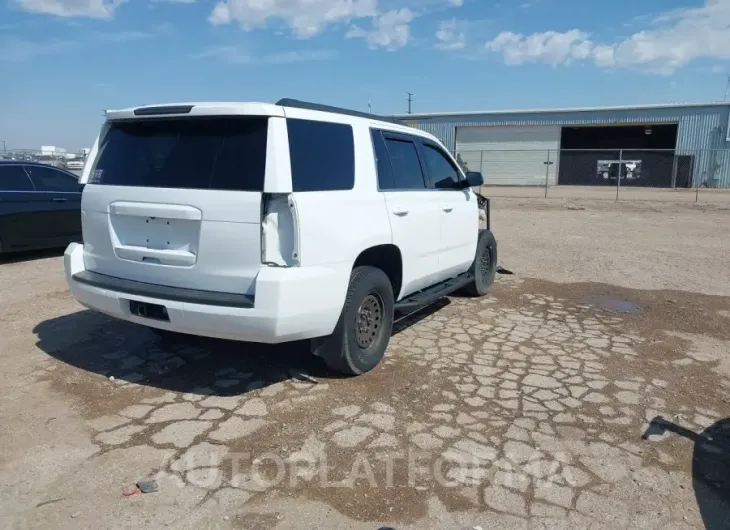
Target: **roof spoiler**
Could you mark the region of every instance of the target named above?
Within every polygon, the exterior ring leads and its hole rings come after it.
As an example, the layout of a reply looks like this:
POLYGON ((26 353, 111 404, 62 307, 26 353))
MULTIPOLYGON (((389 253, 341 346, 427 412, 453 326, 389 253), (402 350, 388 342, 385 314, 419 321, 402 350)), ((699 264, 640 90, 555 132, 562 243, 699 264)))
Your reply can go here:
POLYGON ((168 106, 163 106, 141 107, 134 110, 134 115, 140 116, 163 115, 185 114, 189 114, 193 107, 193 105, 166 105, 168 106))

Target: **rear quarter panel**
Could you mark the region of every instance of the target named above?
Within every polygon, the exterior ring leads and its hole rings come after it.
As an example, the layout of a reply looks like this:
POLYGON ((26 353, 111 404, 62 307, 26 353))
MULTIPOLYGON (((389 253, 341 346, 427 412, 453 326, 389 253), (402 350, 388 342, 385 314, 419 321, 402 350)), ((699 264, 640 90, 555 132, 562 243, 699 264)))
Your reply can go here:
POLYGON ((361 252, 373 246, 392 243, 392 236, 384 196, 377 189, 376 169, 369 129, 366 123, 353 123, 355 150, 355 182, 353 190, 317 192, 297 192, 293 194, 299 228, 299 246, 301 266, 325 266, 332 269, 333 275, 332 293, 343 303, 353 264, 361 252))
POLYGON ((351 266, 362 251, 372 246, 392 243, 390 225, 384 197, 377 189, 376 169, 369 129, 366 124, 354 124, 353 129, 355 149, 355 182, 353 190, 316 192, 297 192, 293 193, 300 230, 300 261, 302 266, 347 263, 351 266))

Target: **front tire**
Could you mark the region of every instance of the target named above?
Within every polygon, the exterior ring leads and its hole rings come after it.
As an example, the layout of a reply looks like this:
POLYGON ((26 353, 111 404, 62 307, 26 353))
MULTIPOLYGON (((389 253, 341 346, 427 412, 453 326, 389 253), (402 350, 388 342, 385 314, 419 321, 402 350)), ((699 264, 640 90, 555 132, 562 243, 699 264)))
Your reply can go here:
POLYGON ((333 334, 317 343, 316 352, 330 369, 345 375, 355 376, 368 372, 377 366, 383 357, 392 333, 394 309, 394 298, 392 285, 387 275, 380 269, 368 266, 360 266, 352 271, 344 306, 333 334))
POLYGON ((486 295, 489 289, 493 283, 496 275, 497 265, 497 246, 496 239, 490 230, 480 230, 475 259, 469 271, 475 279, 463 289, 468 296, 479 297, 486 295))

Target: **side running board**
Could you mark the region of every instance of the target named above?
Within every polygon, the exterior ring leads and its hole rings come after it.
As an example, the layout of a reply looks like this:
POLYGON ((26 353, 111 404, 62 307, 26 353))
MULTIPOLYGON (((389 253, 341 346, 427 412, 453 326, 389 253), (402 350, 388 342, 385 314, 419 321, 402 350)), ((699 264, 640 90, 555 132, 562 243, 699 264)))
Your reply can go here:
POLYGON ((411 295, 401 300, 395 304, 395 310, 402 312, 411 312, 422 308, 429 305, 467 285, 474 279, 472 273, 464 273, 456 277, 434 285, 411 295))

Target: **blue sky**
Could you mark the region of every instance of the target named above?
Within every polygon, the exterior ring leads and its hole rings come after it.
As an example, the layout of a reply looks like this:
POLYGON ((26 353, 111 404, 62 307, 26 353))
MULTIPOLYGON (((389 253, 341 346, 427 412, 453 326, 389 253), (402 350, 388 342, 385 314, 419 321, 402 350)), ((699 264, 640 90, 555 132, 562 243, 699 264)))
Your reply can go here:
POLYGON ((293 97, 365 110, 369 100, 375 113, 405 112, 407 92, 414 92, 413 112, 632 104, 721 100, 730 70, 730 0, 474 0, 0 0, 0 133, 9 148, 37 148, 42 144, 76 149, 91 145, 102 119, 102 109, 153 103, 204 100, 246 100, 273 101, 281 97, 293 97))

